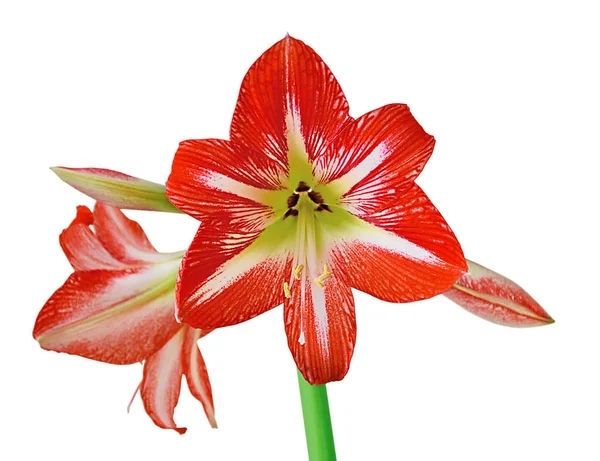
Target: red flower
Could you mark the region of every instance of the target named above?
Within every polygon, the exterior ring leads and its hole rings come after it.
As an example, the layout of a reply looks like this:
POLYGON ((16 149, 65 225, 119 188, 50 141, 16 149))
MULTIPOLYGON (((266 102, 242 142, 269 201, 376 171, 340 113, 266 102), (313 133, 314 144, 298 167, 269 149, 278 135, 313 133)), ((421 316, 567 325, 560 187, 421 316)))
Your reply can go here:
POLYGON ((115 364, 128 364, 144 361, 143 379, 139 387, 146 411, 157 426, 184 433, 186 429, 177 427, 173 420, 173 412, 178 400, 182 376, 185 375, 190 391, 202 404, 212 426, 216 427, 210 383, 204 362, 196 343, 204 332, 179 324, 174 317, 175 283, 182 253, 158 253, 149 241, 139 224, 125 217, 119 209, 97 203, 93 213, 85 206, 78 207, 76 219, 60 235, 60 244, 75 271, 50 298, 39 313, 32 334, 44 349, 70 353, 92 359, 115 364))
POLYGON ((229 141, 213 139, 182 141, 175 156, 166 191, 171 203, 203 223, 184 258, 177 284, 177 317, 196 328, 215 328, 240 323, 283 303, 287 340, 299 370, 310 383, 317 384, 342 379, 347 372, 355 344, 356 330, 352 287, 389 302, 406 302, 428 298, 448 290, 467 268, 460 246, 445 220, 414 181, 433 152, 434 139, 421 128, 405 105, 389 104, 353 120, 340 85, 320 57, 305 44, 288 36, 263 54, 244 77, 231 125, 229 141))

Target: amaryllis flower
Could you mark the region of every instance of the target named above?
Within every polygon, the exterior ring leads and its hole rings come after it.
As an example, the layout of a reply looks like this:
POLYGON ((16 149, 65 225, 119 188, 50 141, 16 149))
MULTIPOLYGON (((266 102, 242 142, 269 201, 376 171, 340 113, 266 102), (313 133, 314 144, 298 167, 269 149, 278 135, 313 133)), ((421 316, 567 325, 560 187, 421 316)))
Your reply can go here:
POLYGON ((407 302, 431 297, 448 290, 467 269, 462 250, 449 226, 415 181, 433 151, 434 140, 416 121, 405 104, 389 104, 353 120, 347 102, 338 82, 320 57, 305 44, 288 36, 264 53, 252 66, 243 81, 231 125, 229 141, 215 139, 191 140, 180 143, 167 184, 167 196, 176 207, 201 221, 200 229, 184 258, 177 284, 177 317, 196 328, 213 328, 236 324, 252 318, 282 303, 288 343, 297 365, 307 381, 314 385, 344 378, 348 369, 357 336, 352 287, 389 302, 407 302))
POLYGON ((179 396, 182 376, 185 376, 192 395, 201 402, 211 425, 216 428, 211 388, 204 361, 196 343, 205 332, 179 323, 175 320, 174 309, 176 277, 183 253, 160 253, 155 250, 138 223, 128 219, 119 209, 97 203, 93 213, 85 206, 78 207, 76 219, 60 235, 60 245, 75 271, 50 298, 39 313, 34 328, 33 335, 44 349, 73 354, 107 363, 126 364, 144 361, 143 378, 139 387, 145 409, 156 425, 183 433, 187 430, 177 426, 172 418, 179 396))

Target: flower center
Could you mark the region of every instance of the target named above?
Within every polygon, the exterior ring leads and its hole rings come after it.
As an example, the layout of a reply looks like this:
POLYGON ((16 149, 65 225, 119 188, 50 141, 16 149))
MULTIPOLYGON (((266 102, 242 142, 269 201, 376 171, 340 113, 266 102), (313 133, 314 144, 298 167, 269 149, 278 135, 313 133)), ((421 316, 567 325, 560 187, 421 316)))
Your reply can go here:
POLYGON ((300 181, 297 187, 292 195, 287 198, 287 205, 288 209, 284 216, 284 219, 290 216, 298 216, 299 212, 298 205, 301 197, 304 193, 309 198, 311 202, 317 205, 314 211, 325 211, 332 212, 331 208, 326 204, 325 204, 322 196, 319 192, 315 191, 304 181, 300 181))
POLYGON ((319 254, 317 249, 318 243, 316 212, 326 211, 332 213, 331 209, 324 201, 320 193, 314 190, 305 181, 300 181, 293 194, 288 197, 287 202, 288 209, 282 219, 291 218, 297 219, 296 238, 293 265, 290 281, 283 284, 284 293, 287 298, 291 298, 291 288, 296 281, 300 282, 302 286, 311 278, 318 287, 323 288, 325 281, 333 274, 326 264, 321 265, 319 254), (302 273, 305 269, 308 273, 302 278, 302 273))

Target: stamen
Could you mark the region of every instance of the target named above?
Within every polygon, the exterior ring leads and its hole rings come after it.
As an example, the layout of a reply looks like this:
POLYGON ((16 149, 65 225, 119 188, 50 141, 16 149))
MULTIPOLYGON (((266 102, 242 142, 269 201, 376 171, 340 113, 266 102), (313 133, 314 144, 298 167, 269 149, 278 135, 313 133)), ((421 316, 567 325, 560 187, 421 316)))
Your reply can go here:
POLYGON ((312 190, 305 181, 300 181, 296 189, 295 188, 295 193, 309 192, 313 191, 312 190))
POLYGON ((313 191, 312 190, 308 192, 308 196, 314 203, 319 204, 323 204, 324 202, 324 200, 319 192, 313 191))
POLYGON ((283 288, 284 292, 286 298, 291 298, 291 293, 290 288, 288 282, 284 282, 283 284, 283 288))
POLYGON ((284 215, 283 219, 285 219, 290 216, 298 216, 299 213, 297 209, 289 208, 284 215))
POLYGON ((332 275, 332 273, 326 263, 323 267, 323 272, 321 275, 314 279, 315 283, 321 287, 322 288, 325 286, 324 281, 332 275))
POLYGON ((287 206, 288 208, 292 208, 296 206, 298 204, 299 198, 299 194, 295 193, 288 197, 287 202, 287 206))
POLYGON ((332 211, 330 207, 326 204, 325 203, 321 203, 315 210, 316 211, 327 211, 331 213, 332 213, 332 211))
POLYGON ((296 280, 300 280, 301 278, 300 274, 304 268, 304 265, 300 264, 292 269, 293 274, 296 280))

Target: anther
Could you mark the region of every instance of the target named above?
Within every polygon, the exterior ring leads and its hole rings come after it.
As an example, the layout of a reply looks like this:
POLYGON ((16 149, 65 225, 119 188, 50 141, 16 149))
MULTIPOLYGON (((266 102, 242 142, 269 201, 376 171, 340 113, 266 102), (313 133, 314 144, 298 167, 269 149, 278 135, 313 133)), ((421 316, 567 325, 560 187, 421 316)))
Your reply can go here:
POLYGON ((331 213, 332 213, 332 211, 330 207, 327 204, 321 203, 316 209, 315 211, 327 211, 331 213))
POLYGON ((288 282, 284 282, 283 284, 283 288, 284 292, 286 298, 291 298, 291 293, 290 288, 288 282))
POLYGON ((318 204, 322 204, 325 202, 324 201, 320 193, 315 191, 312 191, 312 190, 308 192, 308 196, 314 203, 318 204))
POLYGON ((298 216, 298 211, 297 209, 289 208, 284 215, 283 219, 285 219, 290 216, 298 216))
POLYGON ((313 191, 312 190, 305 181, 300 181, 296 189, 295 188, 295 193, 309 192, 313 191))
POLYGON ((297 205, 299 200, 299 195, 297 194, 293 194, 287 198, 287 204, 288 208, 291 208, 297 205))
POLYGON ((300 274, 304 268, 304 265, 300 264, 292 269, 293 274, 296 280, 300 280, 301 278, 300 274))
POLYGON ((326 263, 323 267, 323 272, 321 275, 314 279, 314 282, 322 288, 325 286, 324 281, 332 275, 332 273, 326 263))

